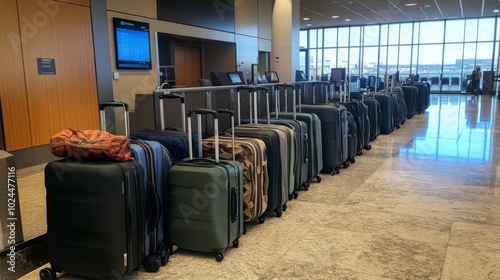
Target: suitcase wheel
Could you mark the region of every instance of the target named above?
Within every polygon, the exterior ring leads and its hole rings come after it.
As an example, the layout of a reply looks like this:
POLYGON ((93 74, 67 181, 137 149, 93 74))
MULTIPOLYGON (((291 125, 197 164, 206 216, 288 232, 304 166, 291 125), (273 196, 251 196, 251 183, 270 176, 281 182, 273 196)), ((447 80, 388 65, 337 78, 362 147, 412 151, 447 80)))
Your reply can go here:
POLYGON ((158 255, 153 255, 148 257, 147 257, 144 263, 144 267, 147 272, 157 272, 162 264, 162 258, 158 255))
POLYGON ((304 182, 303 188, 306 192, 307 190, 308 192, 310 184, 307 182, 305 184, 304 182))
POLYGON ((292 193, 294 199, 297 199, 299 195, 298 192, 294 191, 293 194, 292 193))
POLYGON ((234 248, 238 248, 239 246, 239 239, 235 239, 237 240, 234 240, 232 244, 234 248))
POLYGON ((362 150, 360 150, 357 152, 357 156, 359 156, 363 154, 362 150))
POLYGON ((39 272, 39 276, 41 280, 52 280, 57 278, 57 271, 56 273, 55 269, 49 268, 44 268, 39 272))
POLYGON ((259 218, 259 224, 263 224, 265 220, 265 218, 266 217, 262 216, 260 217, 259 218))
POLYGON ((319 175, 315 177, 317 178, 316 179, 319 184, 321 181, 321 177, 319 175))
POLYGON ((241 234, 246 235, 247 231, 247 227, 245 226, 243 226, 243 233, 241 234))
POLYGON ((347 161, 343 163, 343 167, 346 168, 348 168, 350 164, 349 165, 349 161, 348 163, 347 161))
POLYGON ((373 147, 370 145, 369 145, 365 146, 366 151, 367 150, 369 150, 373 147))
POLYGON ((288 197, 289 200, 293 200, 294 196, 293 192, 292 194, 291 192, 288 197))
POLYGON ((223 253, 215 253, 215 258, 217 262, 221 262, 224 258, 224 257, 223 253))
POLYGON ((351 163, 355 163, 356 161, 356 159, 355 158, 351 158, 350 161, 351 163))
POLYGON ((161 259, 161 265, 164 266, 168 263, 170 255, 170 249, 165 250, 167 251, 162 252, 161 257, 160 255, 161 259))
POLYGON ((275 212, 275 213, 277 217, 281 217, 284 210, 285 212, 287 207, 288 206, 284 205, 283 206, 282 208, 285 210, 280 209, 276 209, 275 212))

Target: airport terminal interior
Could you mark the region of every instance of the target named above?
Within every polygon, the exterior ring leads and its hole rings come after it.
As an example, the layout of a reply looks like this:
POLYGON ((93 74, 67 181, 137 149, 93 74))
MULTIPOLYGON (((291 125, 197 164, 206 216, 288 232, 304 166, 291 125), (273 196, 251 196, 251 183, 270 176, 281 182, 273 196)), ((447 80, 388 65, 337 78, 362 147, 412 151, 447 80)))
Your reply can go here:
MULTIPOLYGON (((0 68, 10 70, 2 72, 0 86, 0 147, 16 164, 17 187, 16 202, 0 209, 0 263, 0 279, 36 280, 43 268, 49 268, 46 189, 44 169, 48 163, 59 158, 50 153, 50 138, 65 128, 100 129, 99 105, 110 100, 124 101, 130 108, 130 131, 159 127, 160 118, 179 128, 181 116, 179 106, 165 105, 166 118, 159 117, 158 93, 180 93, 185 96, 187 109, 218 106, 235 109, 234 88, 243 85, 273 87, 272 83, 300 84, 303 101, 316 100, 310 85, 320 84, 321 103, 331 97, 338 72, 348 85, 345 89, 361 99, 403 84, 419 83, 429 86, 428 108, 406 119, 400 127, 389 133, 382 133, 348 166, 340 166, 338 174, 320 173, 321 182, 311 180, 308 190, 299 190, 280 217, 271 212, 261 224, 257 219, 245 224, 246 233, 240 237, 238 248, 229 247, 219 263, 212 254, 174 247, 167 264, 154 273, 147 272, 143 266, 122 279, 440 279, 445 280, 500 279, 500 3, 496 0, 402 0, 398 1, 216 0, 163 1, 159 0, 6 0, 0 24, 0 35, 9 40, 0 40, 0 68), (18 211, 22 228, 15 247, 7 247, 8 234, 17 234, 4 226, 8 211, 18 211), (481 67, 480 94, 473 94, 468 87, 477 66, 481 67)), ((125 134, 118 114, 112 114, 113 133, 125 134)), ((56 279, 87 279, 64 271, 56 279)), ((266 103, 259 97, 260 110, 266 103)))

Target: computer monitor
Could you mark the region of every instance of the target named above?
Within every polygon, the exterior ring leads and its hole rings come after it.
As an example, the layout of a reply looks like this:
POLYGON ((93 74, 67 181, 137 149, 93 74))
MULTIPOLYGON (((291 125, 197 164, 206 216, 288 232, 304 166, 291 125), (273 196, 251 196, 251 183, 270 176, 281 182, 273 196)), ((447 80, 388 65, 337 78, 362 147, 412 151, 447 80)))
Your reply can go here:
POLYGON ((269 83, 279 83, 279 79, 278 75, 276 71, 269 71, 265 72, 268 84, 269 83))
POLYGON ((227 72, 227 74, 229 81, 230 85, 245 85, 244 79, 241 72, 227 72))
POLYGON ((300 70, 296 70, 296 74, 295 81, 297 82, 304 81, 308 81, 306 74, 305 75, 304 71, 300 70))
POLYGON ((330 81, 334 81, 332 82, 339 81, 345 81, 346 79, 346 68, 331 68, 331 72, 330 81))

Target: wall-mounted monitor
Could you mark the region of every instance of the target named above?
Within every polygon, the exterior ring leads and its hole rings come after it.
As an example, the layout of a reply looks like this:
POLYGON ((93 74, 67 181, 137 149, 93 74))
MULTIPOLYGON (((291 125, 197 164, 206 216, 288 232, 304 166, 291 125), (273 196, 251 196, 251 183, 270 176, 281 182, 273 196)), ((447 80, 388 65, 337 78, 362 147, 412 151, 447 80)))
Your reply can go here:
POLYGON ((305 75, 304 71, 300 70, 296 70, 296 75, 295 80, 296 82, 303 81, 308 81, 306 74, 305 75))
POLYGON ((279 79, 278 75, 276 71, 267 71, 265 73, 267 80, 268 83, 279 83, 279 79))
POLYGON ((242 72, 227 72, 227 74, 229 81, 230 85, 245 85, 244 78, 242 74, 242 72))
POLYGON ((330 80, 333 81, 346 81, 346 68, 331 68, 331 73, 330 80))
POLYGON ((115 43, 116 69, 137 69, 148 70, 152 69, 150 43, 150 37, 149 24, 147 23, 117 18, 113 18, 113 28, 115 43))

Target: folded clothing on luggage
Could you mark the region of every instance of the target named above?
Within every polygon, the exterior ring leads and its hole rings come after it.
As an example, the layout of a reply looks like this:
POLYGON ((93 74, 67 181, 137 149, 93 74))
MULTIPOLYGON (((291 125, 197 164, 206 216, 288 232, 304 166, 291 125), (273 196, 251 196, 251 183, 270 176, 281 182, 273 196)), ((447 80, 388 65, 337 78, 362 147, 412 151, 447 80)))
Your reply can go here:
POLYGON ((131 159, 130 140, 125 136, 120 136, 99 130, 81 130, 69 128, 70 129, 65 129, 51 137, 50 146, 51 144, 51 151, 55 156, 72 158, 86 160, 100 160, 123 161, 127 161, 131 159))

